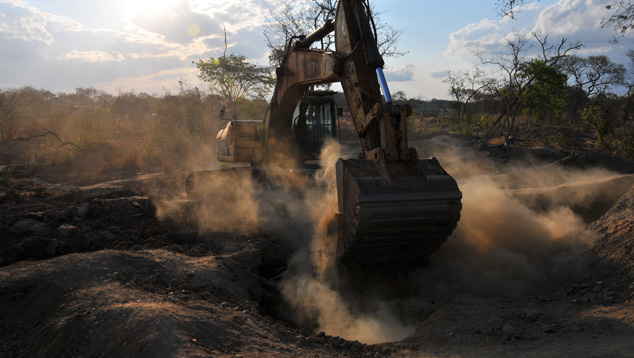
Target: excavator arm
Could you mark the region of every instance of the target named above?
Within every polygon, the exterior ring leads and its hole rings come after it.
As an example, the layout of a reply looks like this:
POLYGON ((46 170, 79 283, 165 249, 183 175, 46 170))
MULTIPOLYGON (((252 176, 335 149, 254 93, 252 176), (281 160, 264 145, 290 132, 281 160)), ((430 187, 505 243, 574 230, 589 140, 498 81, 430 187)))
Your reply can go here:
POLYGON ((328 22, 308 36, 290 45, 281 65, 277 70, 277 82, 265 123, 266 133, 264 162, 269 164, 294 162, 295 168, 299 159, 292 154, 299 153, 295 135, 290 131, 293 112, 299 100, 312 85, 336 82, 341 83, 358 137, 361 149, 357 159, 339 160, 336 165, 338 205, 336 237, 333 241, 338 262, 349 265, 389 261, 416 260, 432 253, 445 241, 455 228, 460 216, 462 195, 454 179, 448 175, 435 158, 419 159, 416 150, 408 146, 406 120, 412 111, 410 107, 393 103, 382 70, 384 64, 371 25, 371 15, 363 0, 339 0, 334 25, 328 22), (309 49, 310 45, 335 30, 336 52, 309 49))
POLYGON ((275 165, 290 163, 290 167, 299 167, 302 159, 296 155, 301 152, 298 148, 297 137, 293 132, 291 126, 295 109, 302 96, 307 94, 312 85, 330 83, 339 81, 339 74, 341 70, 341 63, 332 52, 305 49, 301 46, 311 46, 308 42, 299 41, 287 53, 280 66, 276 71, 277 79, 269 110, 263 123, 266 129, 265 142, 265 163, 275 165))
POLYGON ((416 260, 429 255, 439 247, 455 229, 460 216, 462 195, 455 181, 441 166, 435 158, 420 160, 415 149, 408 147, 406 121, 412 110, 407 106, 393 104, 382 69, 384 63, 371 27, 371 14, 362 0, 339 0, 335 22, 335 40, 337 57, 343 60, 343 69, 340 78, 362 149, 357 159, 339 160, 337 164, 338 222, 336 255, 340 262, 347 265, 364 264, 384 261, 397 262, 416 260))

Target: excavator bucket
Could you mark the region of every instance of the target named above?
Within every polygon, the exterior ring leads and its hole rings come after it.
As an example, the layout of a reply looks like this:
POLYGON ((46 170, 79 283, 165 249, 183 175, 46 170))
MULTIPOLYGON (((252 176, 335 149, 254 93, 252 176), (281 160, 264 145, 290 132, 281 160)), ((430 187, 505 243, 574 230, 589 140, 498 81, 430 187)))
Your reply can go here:
POLYGON ((345 265, 365 264, 390 261, 411 262, 427 256, 433 252, 449 237, 456 226, 460 216, 462 195, 454 179, 448 175, 435 158, 419 160, 417 157, 408 162, 388 162, 369 159, 339 159, 336 166, 339 213, 338 215, 337 254, 339 262, 345 265))
POLYGON ((411 113, 410 107, 393 103, 382 68, 384 64, 374 33, 371 11, 366 2, 355 0, 339 0, 335 17, 335 42, 338 55, 344 60, 340 77, 352 119, 359 138, 361 149, 359 159, 339 160, 337 164, 338 216, 336 253, 338 261, 344 265, 369 264, 377 262, 411 262, 431 254, 449 237, 456 226, 460 216, 462 195, 454 179, 448 175, 435 158, 420 160, 415 150, 407 145, 407 118, 411 113))

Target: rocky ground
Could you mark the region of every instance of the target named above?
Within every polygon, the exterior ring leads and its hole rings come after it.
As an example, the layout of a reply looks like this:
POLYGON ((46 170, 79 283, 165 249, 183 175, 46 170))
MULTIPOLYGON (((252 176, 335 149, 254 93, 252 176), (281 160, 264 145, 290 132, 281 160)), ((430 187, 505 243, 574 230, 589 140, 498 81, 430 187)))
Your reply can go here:
POLYGON ((88 186, 73 181, 20 172, 20 166, 3 167, 0 195, 0 357, 412 357, 480 357, 503 356, 546 357, 634 357, 634 164, 597 153, 586 153, 571 157, 547 155, 549 148, 518 148, 504 164, 459 138, 442 137, 415 143, 420 151, 434 154, 457 179, 463 192, 463 217, 455 234, 424 266, 350 293, 315 285, 296 285, 293 261, 311 240, 288 241, 288 233, 263 225, 247 230, 200 228, 199 207, 185 198, 180 181, 158 173, 88 186), (322 287, 343 311, 329 311, 300 299, 315 296, 315 287, 322 287), (178 204, 165 214, 165 202, 178 204), (520 164, 509 168, 515 157, 520 164))

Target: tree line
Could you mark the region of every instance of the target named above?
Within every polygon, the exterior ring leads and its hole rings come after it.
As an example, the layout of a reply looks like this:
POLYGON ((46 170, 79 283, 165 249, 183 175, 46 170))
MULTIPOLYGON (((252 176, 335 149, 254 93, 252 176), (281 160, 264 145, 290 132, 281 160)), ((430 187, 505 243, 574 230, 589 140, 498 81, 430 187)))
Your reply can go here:
POLYGON ((229 105, 221 94, 180 82, 178 91, 167 91, 161 95, 150 95, 146 93, 122 92, 112 94, 93 88, 76 88, 75 93, 53 93, 47 90, 30 87, 0 89, 0 164, 18 161, 41 165, 57 164, 71 161, 79 155, 98 152, 102 154, 99 170, 104 172, 114 170, 133 170, 150 166, 172 169, 191 164, 186 161, 198 156, 209 164, 212 160, 213 139, 218 131, 226 123, 219 118, 220 109, 226 108, 230 112, 237 108, 237 119, 262 119, 269 104, 263 99, 243 96, 236 99, 235 106, 229 105))
POLYGON ((565 125, 570 128, 583 130, 589 128, 595 132, 597 148, 615 150, 620 144, 611 140, 615 135, 626 141, 631 131, 634 100, 634 50, 627 51, 628 64, 615 63, 605 55, 581 56, 577 54, 582 45, 578 43, 570 43, 564 38, 552 44, 547 37, 532 33, 531 37, 538 46, 537 52, 533 50, 528 35, 518 34, 506 43, 507 52, 495 57, 479 56, 480 62, 468 71, 449 71, 448 78, 444 81, 449 87, 456 122, 465 125, 482 125, 483 116, 487 119, 489 128, 498 127, 497 135, 518 136, 520 120, 524 128, 531 125, 565 125), (616 128, 628 131, 620 136, 615 132, 616 128))

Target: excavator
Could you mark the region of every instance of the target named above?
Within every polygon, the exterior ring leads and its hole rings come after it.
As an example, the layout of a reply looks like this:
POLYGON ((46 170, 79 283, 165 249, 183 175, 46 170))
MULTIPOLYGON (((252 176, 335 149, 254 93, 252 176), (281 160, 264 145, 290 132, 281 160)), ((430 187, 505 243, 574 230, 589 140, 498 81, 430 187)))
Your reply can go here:
POLYGON ((316 157, 325 137, 336 135, 336 112, 334 103, 327 94, 311 91, 317 85, 340 83, 344 93, 361 149, 355 159, 338 159, 336 166, 336 180, 338 211, 335 215, 335 238, 331 243, 338 263, 348 266, 418 260, 432 254, 451 235, 460 217, 462 195, 455 180, 444 170, 436 158, 420 159, 416 150, 408 145, 406 119, 411 113, 411 107, 393 102, 383 71, 384 61, 377 46, 376 32, 369 7, 364 0, 338 0, 334 21, 329 20, 309 35, 291 39, 280 66, 276 70, 277 80, 267 113, 262 121, 231 121, 217 136, 219 162, 250 163, 249 167, 238 167, 191 173, 186 181, 187 193, 195 198, 202 194, 198 189, 213 181, 219 170, 226 176, 235 176, 236 180, 245 175, 266 176, 273 172, 310 170, 309 159, 316 157), (334 32, 336 51, 312 49, 311 45, 334 32))

